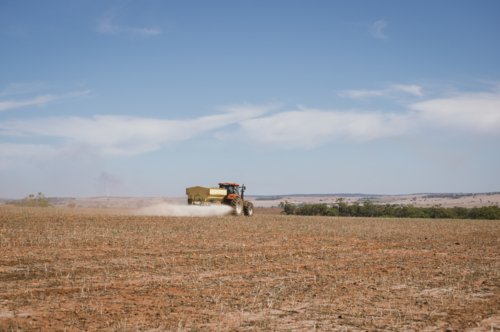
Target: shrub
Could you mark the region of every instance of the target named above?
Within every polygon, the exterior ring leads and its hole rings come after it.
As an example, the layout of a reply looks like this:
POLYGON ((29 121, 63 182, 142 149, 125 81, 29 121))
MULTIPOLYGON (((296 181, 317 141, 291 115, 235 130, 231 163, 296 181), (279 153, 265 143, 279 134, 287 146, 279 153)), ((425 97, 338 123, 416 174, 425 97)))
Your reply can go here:
POLYGON ((448 219, 479 219, 500 220, 500 209, 497 205, 480 207, 468 208, 461 207, 445 208, 437 205, 430 207, 400 206, 396 205, 382 205, 374 204, 368 200, 361 205, 357 202, 350 205, 344 203, 342 199, 337 199, 337 205, 333 205, 329 208, 326 203, 320 204, 305 204, 299 207, 286 201, 279 204, 284 209, 283 213, 290 215, 327 216, 356 216, 363 217, 404 218, 425 218, 448 219))
POLYGON ((285 200, 285 202, 280 202, 280 207, 284 209, 283 213, 290 215, 295 214, 297 207, 296 205, 285 200))

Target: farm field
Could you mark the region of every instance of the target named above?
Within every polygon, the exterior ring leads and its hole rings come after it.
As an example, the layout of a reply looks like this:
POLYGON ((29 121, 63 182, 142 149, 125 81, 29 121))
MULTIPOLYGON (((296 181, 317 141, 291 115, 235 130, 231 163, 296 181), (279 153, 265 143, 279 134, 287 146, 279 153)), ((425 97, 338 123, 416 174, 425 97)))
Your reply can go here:
POLYGON ((500 331, 500 225, 499 221, 314 217, 258 214, 251 218, 226 216, 208 217, 165 217, 132 215, 129 210, 105 209, 27 208, 0 206, 0 330, 51 331, 91 330, 150 331, 400 331, 500 331))

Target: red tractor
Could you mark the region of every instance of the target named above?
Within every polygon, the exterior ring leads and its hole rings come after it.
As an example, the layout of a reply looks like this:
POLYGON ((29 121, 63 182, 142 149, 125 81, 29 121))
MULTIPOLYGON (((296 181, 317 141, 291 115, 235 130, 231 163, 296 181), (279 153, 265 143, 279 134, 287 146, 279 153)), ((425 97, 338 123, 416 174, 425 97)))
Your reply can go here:
POLYGON ((241 196, 239 189, 240 189, 239 184, 235 183, 229 183, 219 183, 219 188, 227 190, 227 195, 223 199, 222 204, 225 204, 231 206, 235 215, 242 215, 242 211, 245 216, 253 216, 254 209, 253 203, 244 200, 244 192, 246 189, 245 185, 241 186, 241 196))

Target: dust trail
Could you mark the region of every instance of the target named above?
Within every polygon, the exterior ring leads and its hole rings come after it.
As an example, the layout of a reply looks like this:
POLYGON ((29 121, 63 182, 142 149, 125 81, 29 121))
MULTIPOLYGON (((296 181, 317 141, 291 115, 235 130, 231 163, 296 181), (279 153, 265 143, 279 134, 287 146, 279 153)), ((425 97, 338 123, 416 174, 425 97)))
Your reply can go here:
POLYGON ((134 211, 134 214, 139 215, 166 216, 207 216, 226 215, 232 213, 232 208, 226 205, 212 205, 208 206, 186 205, 179 205, 164 203, 152 206, 138 209, 134 211))

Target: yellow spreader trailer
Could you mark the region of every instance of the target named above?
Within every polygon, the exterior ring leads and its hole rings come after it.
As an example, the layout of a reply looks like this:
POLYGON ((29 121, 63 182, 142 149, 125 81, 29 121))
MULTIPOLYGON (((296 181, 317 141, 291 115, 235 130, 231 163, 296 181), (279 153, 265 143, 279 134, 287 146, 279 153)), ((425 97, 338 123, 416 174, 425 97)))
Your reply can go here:
POLYGON ((188 197, 188 204, 198 204, 203 205, 213 203, 220 203, 227 194, 227 189, 220 188, 216 187, 206 187, 196 186, 194 187, 186 188, 186 193, 188 197))
POLYGON ((247 216, 252 216, 254 211, 253 203, 249 201, 244 201, 244 192, 246 188, 244 185, 240 187, 237 183, 224 183, 219 183, 219 187, 205 187, 199 186, 186 188, 186 193, 188 197, 188 205, 198 205, 223 204, 233 207, 233 215, 239 215, 243 214, 247 216), (240 193, 240 189, 241 187, 241 196, 240 193))

